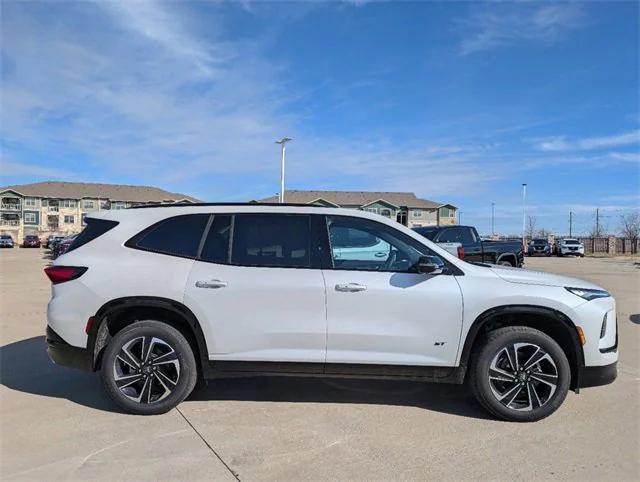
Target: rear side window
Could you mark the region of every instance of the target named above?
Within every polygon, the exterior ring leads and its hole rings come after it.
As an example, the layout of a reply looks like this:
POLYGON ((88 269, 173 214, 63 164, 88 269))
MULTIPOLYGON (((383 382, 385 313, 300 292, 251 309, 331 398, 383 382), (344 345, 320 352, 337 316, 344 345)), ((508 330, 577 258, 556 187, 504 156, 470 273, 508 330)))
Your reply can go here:
POLYGON ((90 218, 85 218, 86 225, 80 234, 77 235, 66 251, 67 253, 84 245, 104 234, 118 225, 118 221, 90 218))
POLYGON ((475 238, 472 233, 470 229, 466 228, 448 228, 443 231, 438 238, 438 242, 457 242, 466 245, 475 243, 475 238))
POLYGON ((193 214, 173 217, 159 222, 146 229, 125 243, 127 247, 187 258, 196 258, 203 233, 210 216, 209 214, 193 214))
POLYGON ((310 267, 310 234, 311 228, 309 215, 283 215, 279 214, 249 215, 235 215, 233 229, 231 259, 232 264, 244 266, 271 267, 283 267, 306 268, 310 267))
POLYGON ((213 222, 210 227, 199 259, 203 261, 225 264, 229 262, 229 245, 232 220, 232 215, 215 215, 213 222))

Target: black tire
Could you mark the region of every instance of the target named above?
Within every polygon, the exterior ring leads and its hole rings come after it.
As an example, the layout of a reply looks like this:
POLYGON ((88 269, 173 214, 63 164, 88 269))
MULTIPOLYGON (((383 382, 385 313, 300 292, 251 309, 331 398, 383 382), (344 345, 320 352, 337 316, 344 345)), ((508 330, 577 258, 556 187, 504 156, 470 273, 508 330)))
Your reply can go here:
POLYGON ((515 267, 514 266, 514 264, 509 260, 502 260, 497 263, 501 266, 515 267))
POLYGON ((146 415, 162 414, 172 409, 185 399, 192 392, 197 380, 197 367, 193 351, 189 343, 178 330, 163 322, 150 320, 136 322, 119 331, 108 345, 103 356, 101 373, 104 387, 111 399, 127 413, 146 415), (125 353, 133 354, 133 360, 127 357, 125 353), (149 353, 146 364, 144 353, 149 353), (129 397, 136 398, 139 394, 140 402, 129 397), (151 350, 145 350, 145 339, 147 346, 151 350), (121 351, 128 344, 126 352, 121 351), (119 389, 118 382, 124 386, 119 389), (147 402, 142 401, 146 396, 147 402))
MULTIPOLYGON (((571 375, 570 366, 565 353, 555 341, 545 334, 532 328, 520 326, 514 326, 498 329, 489 333, 484 342, 475 352, 470 367, 470 386, 479 403, 495 417, 505 420, 519 422, 533 422, 547 417, 558 409, 566 397, 569 388, 571 375), (517 376, 509 375, 500 379, 502 373, 513 372, 502 365, 501 373, 491 372, 498 377, 490 379, 490 367, 495 360, 510 359, 505 350, 515 344, 523 344, 516 353, 516 358, 521 360, 516 363, 515 372, 517 376), (531 370, 519 370, 518 366, 524 365, 531 353, 547 354, 552 361, 545 357, 531 370), (542 382, 542 378, 556 383, 554 390, 549 383, 542 382), (533 347, 538 347, 541 351, 536 353, 533 347), (555 368, 556 378, 548 373, 553 373, 555 368), (508 401, 513 394, 514 398, 513 402, 508 401), (506 403, 499 401, 501 395, 506 403)), ((501 368, 495 363, 496 368, 501 368)))

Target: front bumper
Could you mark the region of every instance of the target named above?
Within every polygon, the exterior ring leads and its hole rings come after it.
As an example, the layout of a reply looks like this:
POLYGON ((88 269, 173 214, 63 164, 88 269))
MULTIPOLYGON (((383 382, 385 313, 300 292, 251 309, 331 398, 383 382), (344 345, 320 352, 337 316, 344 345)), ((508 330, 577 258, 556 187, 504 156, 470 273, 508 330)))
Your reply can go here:
POLYGON ((617 377, 617 361, 611 364, 602 366, 587 366, 582 368, 579 378, 579 387, 582 388, 606 385, 612 383, 617 377))
POLYGON ((56 364, 64 366, 83 370, 92 371, 93 369, 91 358, 88 349, 71 346, 49 326, 47 326, 46 331, 47 353, 51 360, 56 364))

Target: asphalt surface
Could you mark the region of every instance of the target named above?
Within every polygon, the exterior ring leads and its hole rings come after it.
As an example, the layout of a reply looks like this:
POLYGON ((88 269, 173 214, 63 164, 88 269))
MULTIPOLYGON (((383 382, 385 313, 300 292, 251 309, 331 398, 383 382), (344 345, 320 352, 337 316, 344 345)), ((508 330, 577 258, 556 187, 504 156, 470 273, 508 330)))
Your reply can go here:
POLYGON ((584 278, 608 288, 617 298, 621 356, 618 379, 612 385, 583 390, 578 396, 570 392, 563 406, 553 416, 534 424, 516 424, 492 420, 478 405, 464 386, 432 385, 410 382, 276 378, 222 380, 210 383, 165 416, 143 417, 123 414, 105 397, 99 375, 57 367, 48 360, 44 344, 45 310, 51 288, 42 271, 47 262, 40 250, 17 249, 0 251, 0 476, 4 480, 111 479, 306 480, 473 479, 526 480, 537 479, 640 480, 640 259, 527 258, 527 267, 584 278))

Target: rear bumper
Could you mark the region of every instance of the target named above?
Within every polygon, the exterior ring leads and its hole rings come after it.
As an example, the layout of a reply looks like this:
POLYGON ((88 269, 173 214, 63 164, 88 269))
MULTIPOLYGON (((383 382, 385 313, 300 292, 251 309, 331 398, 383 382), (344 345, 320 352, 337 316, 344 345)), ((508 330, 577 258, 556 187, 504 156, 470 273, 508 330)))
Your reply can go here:
POLYGON ((51 360, 56 364, 64 366, 83 370, 92 371, 93 369, 90 355, 87 349, 71 346, 65 341, 48 325, 46 331, 47 353, 51 360))
POLYGON ((617 361, 611 364, 602 366, 587 366, 582 368, 580 375, 580 380, 579 384, 580 388, 584 388, 589 387, 605 385, 612 383, 617 377, 617 361))

